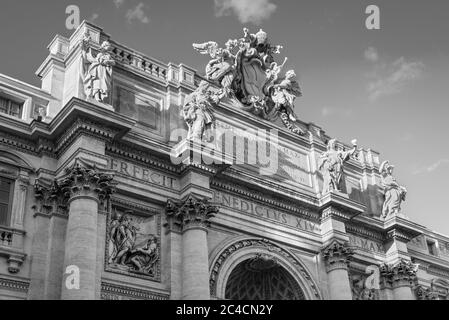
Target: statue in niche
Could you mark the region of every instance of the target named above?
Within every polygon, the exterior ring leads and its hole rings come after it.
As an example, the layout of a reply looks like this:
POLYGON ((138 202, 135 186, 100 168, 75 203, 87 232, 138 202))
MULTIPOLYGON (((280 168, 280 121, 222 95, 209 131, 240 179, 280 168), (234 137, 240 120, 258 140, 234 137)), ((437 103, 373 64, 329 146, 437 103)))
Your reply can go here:
POLYGON ((206 81, 201 81, 199 86, 196 91, 195 91, 187 97, 182 110, 182 116, 188 126, 189 130, 187 140, 192 141, 202 141, 204 135, 207 129, 211 128, 215 120, 213 113, 213 106, 219 102, 219 94, 210 90, 210 84, 206 81))
POLYGON ((274 60, 274 55, 278 55, 283 47, 279 45, 273 46, 269 41, 267 33, 262 30, 253 35, 245 27, 242 38, 228 41, 222 50, 216 42, 211 41, 201 44, 193 44, 194 49, 202 54, 209 54, 212 59, 206 66, 206 77, 220 86, 217 104, 224 98, 228 98, 238 102, 237 104, 241 109, 254 114, 268 121, 274 121, 280 118, 286 127, 295 134, 304 135, 305 131, 301 129, 294 111, 294 100, 302 95, 298 82, 294 79, 296 75, 293 70, 288 72, 281 80, 278 75, 285 64, 286 58, 281 66, 274 60))
POLYGON ((336 191, 340 192, 340 186, 343 174, 344 168, 344 164, 352 157, 356 154, 357 150, 357 140, 352 141, 353 148, 348 151, 342 151, 337 149, 337 141, 334 139, 332 139, 328 142, 327 151, 320 156, 318 167, 321 171, 324 178, 323 189, 322 193, 323 195, 329 192, 336 191))
POLYGON ((84 91, 87 97, 95 99, 96 101, 104 103, 109 96, 111 91, 112 79, 112 72, 115 62, 110 53, 111 47, 110 43, 106 41, 102 43, 99 53, 94 58, 91 47, 89 49, 90 35, 85 35, 82 44, 82 50, 83 68, 82 73, 83 79, 84 91))
POLYGON ((118 215, 109 223, 108 256, 108 263, 113 266, 121 270, 142 274, 153 277, 156 275, 156 267, 159 260, 158 238, 151 234, 143 234, 139 233, 141 228, 136 225, 128 212, 120 216, 118 215), (144 241, 138 241, 138 236, 143 237, 144 241))
POLYGON ((384 196, 385 198, 382 210, 382 218, 386 218, 396 214, 400 213, 401 207, 402 202, 406 200, 407 189, 404 187, 399 185, 396 180, 393 176, 394 166, 390 165, 389 161, 385 161, 380 165, 379 171, 382 177, 382 184, 384 188, 384 196))

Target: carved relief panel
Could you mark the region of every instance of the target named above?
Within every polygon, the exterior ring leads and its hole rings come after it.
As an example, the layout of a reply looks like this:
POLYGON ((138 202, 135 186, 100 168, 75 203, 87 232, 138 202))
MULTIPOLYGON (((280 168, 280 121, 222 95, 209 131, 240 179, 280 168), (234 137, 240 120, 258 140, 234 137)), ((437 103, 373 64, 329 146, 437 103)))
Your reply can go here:
POLYGON ((119 202, 113 199, 111 209, 107 219, 105 263, 105 270, 110 272, 123 274, 128 276, 142 278, 154 281, 160 281, 161 226, 161 214, 150 209, 141 207, 137 208, 132 204, 119 202))

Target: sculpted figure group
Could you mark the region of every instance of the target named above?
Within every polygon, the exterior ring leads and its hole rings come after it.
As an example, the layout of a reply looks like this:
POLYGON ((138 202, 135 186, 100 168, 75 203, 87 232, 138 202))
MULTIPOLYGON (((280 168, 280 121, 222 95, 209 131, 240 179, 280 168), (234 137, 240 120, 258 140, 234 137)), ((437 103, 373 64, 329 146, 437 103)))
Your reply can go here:
POLYGON ((108 259, 109 264, 112 264, 129 271, 145 274, 151 276, 155 275, 156 264, 159 259, 158 244, 158 239, 152 235, 148 235, 148 238, 145 243, 141 244, 136 243, 137 233, 140 229, 133 224, 131 217, 127 214, 122 215, 124 216, 117 217, 111 221, 109 228, 108 259))
POLYGON ((200 44, 193 44, 194 49, 200 53, 212 57, 206 67, 206 77, 209 82, 202 83, 200 88, 187 98, 183 112, 183 116, 190 128, 189 139, 202 139, 204 132, 204 128, 209 124, 203 120, 203 107, 197 107, 196 120, 192 121, 192 114, 187 115, 185 110, 192 110, 191 105, 205 92, 211 92, 214 86, 219 88, 212 96, 212 101, 208 95, 201 100, 209 100, 212 108, 224 99, 231 99, 237 102, 241 109, 254 114, 266 120, 273 121, 280 117, 288 129, 297 134, 305 134, 304 130, 297 125, 297 117, 294 112, 294 103, 296 98, 302 95, 300 87, 296 79, 296 74, 292 69, 283 76, 280 75, 287 60, 281 65, 275 62, 274 55, 280 54, 282 46, 274 46, 270 44, 267 33, 262 30, 255 34, 251 34, 248 29, 244 29, 243 38, 227 41, 224 48, 220 48, 218 43, 211 41, 200 44))

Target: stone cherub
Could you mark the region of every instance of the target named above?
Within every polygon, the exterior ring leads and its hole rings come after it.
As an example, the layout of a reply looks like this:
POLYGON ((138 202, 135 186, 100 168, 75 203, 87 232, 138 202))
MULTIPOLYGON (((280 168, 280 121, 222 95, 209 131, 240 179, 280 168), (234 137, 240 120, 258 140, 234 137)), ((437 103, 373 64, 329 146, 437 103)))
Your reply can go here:
POLYGON ((105 102, 111 92, 112 78, 112 71, 115 61, 110 54, 111 44, 107 41, 103 42, 101 46, 100 51, 94 58, 91 48, 87 49, 89 47, 90 37, 89 35, 85 35, 82 44, 82 50, 83 68, 82 73, 84 89, 85 93, 88 98, 92 98, 99 102, 105 102))
POLYGON ((219 101, 219 97, 217 94, 210 90, 210 84, 206 81, 201 81, 196 91, 195 91, 187 97, 182 110, 182 116, 188 126, 189 130, 187 140, 201 142, 206 131, 206 130, 211 128, 215 120, 213 113, 213 105, 216 105, 219 101))
POLYGON ((380 165, 379 171, 382 177, 382 184, 384 188, 384 196, 385 198, 382 210, 382 218, 386 218, 390 216, 401 212, 401 204, 406 198, 407 191, 405 187, 399 185, 393 175, 394 166, 390 165, 389 161, 385 161, 380 165))
POLYGON ((345 151, 337 150, 337 141, 334 139, 332 139, 328 142, 327 151, 320 156, 318 168, 321 170, 324 178, 323 190, 322 193, 323 195, 329 192, 334 191, 340 191, 340 186, 343 174, 344 168, 344 163, 348 161, 350 157, 354 156, 357 151, 357 140, 352 140, 353 147, 350 151, 345 151))

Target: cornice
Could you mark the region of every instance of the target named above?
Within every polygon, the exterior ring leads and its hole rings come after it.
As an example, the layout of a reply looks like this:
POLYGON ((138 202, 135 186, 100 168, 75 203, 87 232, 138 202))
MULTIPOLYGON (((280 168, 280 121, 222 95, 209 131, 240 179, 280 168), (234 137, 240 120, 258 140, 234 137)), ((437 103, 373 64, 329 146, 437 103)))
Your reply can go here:
POLYGON ((176 174, 180 174, 181 172, 180 168, 176 166, 169 164, 169 160, 165 160, 157 157, 152 153, 133 148, 130 146, 120 142, 114 141, 114 142, 106 144, 106 154, 110 156, 117 156, 125 160, 129 160, 133 161, 137 163, 144 164, 154 168, 160 169, 169 173, 176 174))

